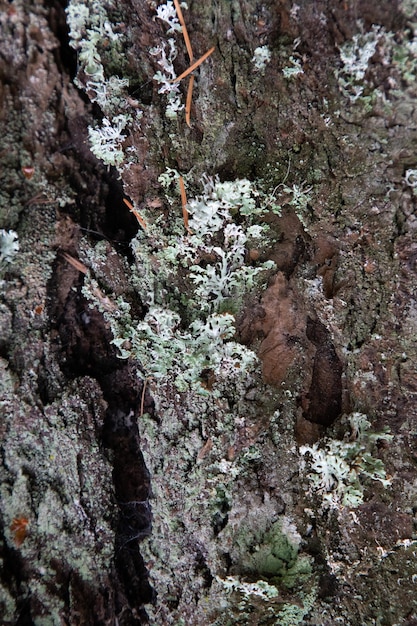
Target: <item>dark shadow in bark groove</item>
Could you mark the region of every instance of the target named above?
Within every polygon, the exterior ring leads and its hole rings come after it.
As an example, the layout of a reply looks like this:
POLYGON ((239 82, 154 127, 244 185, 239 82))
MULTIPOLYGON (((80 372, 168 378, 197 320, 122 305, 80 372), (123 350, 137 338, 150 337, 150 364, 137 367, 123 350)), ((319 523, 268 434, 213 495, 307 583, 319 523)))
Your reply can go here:
MULTIPOLYGON (((56 335, 56 356, 66 380, 88 376, 97 380, 102 390, 103 398, 108 406, 103 431, 97 433, 101 445, 107 448, 113 467, 114 493, 118 512, 114 528, 115 533, 113 587, 108 593, 114 596, 115 612, 119 617, 119 623, 126 626, 148 623, 143 605, 154 600, 155 593, 149 583, 147 570, 140 552, 140 541, 150 534, 152 516, 148 499, 150 494, 150 478, 141 453, 137 419, 141 409, 153 413, 153 403, 148 391, 143 396, 143 383, 135 367, 117 357, 117 349, 111 344, 112 336, 101 312, 91 307, 81 292, 85 276, 59 255, 49 285, 49 313, 52 324, 52 333, 56 335)), ((122 204, 120 184, 107 175, 98 179, 97 170, 87 163, 86 168, 90 175, 95 171, 85 186, 79 181, 77 203, 80 209, 72 218, 81 220, 90 227, 94 226, 98 234, 105 233, 110 237, 131 239, 132 231, 129 212, 114 211, 116 202, 122 204), (96 210, 97 199, 105 210, 96 210)), ((46 382, 39 392, 45 404, 54 400, 46 382)), ((93 590, 84 589, 80 580, 77 589, 79 602, 93 594, 93 590)), ((77 235, 69 246, 71 256, 77 257, 77 235)), ((142 313, 140 304, 132 303, 134 314, 140 317, 142 313)), ((80 168, 79 177, 83 176, 80 168)))
POLYGON ((329 427, 341 414, 342 402, 342 383, 341 379, 343 369, 342 364, 336 353, 328 330, 319 320, 307 317, 306 337, 316 346, 310 390, 307 396, 309 404, 305 417, 309 421, 329 427))
POLYGON ((77 70, 77 52, 71 48, 69 44, 68 27, 66 20, 65 10, 68 3, 66 0, 49 0, 47 19, 51 30, 60 42, 60 46, 53 51, 54 55, 54 59, 60 71, 67 73, 72 79, 76 76, 77 70))
MULTIPOLYGON (((142 604, 152 601, 154 593, 148 581, 148 575, 139 550, 139 541, 150 533, 151 513, 148 501, 150 482, 140 449, 139 433, 136 419, 142 400, 142 384, 136 371, 131 370, 117 356, 117 351, 111 343, 112 335, 101 314, 95 309, 91 309, 82 294, 83 274, 72 268, 59 254, 48 288, 50 318, 52 322, 52 333, 57 335, 56 351, 61 370, 67 379, 89 376, 98 380, 108 407, 103 433, 98 433, 103 445, 111 451, 115 494, 119 514, 115 529, 114 588, 109 594, 114 595, 115 609, 120 624, 137 624, 147 622, 142 604)), ((60 139, 62 153, 78 166, 68 171, 69 182, 76 195, 76 203, 68 206, 67 213, 74 224, 74 230, 66 242, 64 234, 62 250, 77 259, 80 230, 93 240, 108 240, 129 262, 131 255, 129 244, 138 227, 136 220, 124 204, 122 187, 113 168, 106 168, 93 156, 88 147, 89 104, 86 96, 80 93, 81 98, 86 104, 85 114, 65 120, 60 139)), ((48 17, 51 29, 62 44, 55 52, 56 62, 63 72, 74 76, 77 69, 76 53, 69 47, 65 10, 65 3, 54 0, 50 7, 48 17)), ((44 384, 40 381, 39 393, 45 405, 53 401, 54 391, 49 389, 47 379, 44 384)), ((92 590, 83 589, 80 580, 77 586, 80 603, 92 594, 92 590)), ((144 399, 145 410, 152 411, 152 402, 147 392, 144 399)), ((141 315, 141 303, 132 303, 134 314, 141 315)))
MULTIPOLYGON (((5 583, 4 587, 9 587, 15 593, 15 597, 20 598, 17 603, 17 617, 14 626, 33 626, 33 622, 31 618, 30 602, 30 598, 26 597, 22 590, 25 584, 26 578, 24 567, 24 562, 18 550, 10 549, 5 541, 0 541, 0 558, 3 565, 2 570, 0 570, 0 579, 5 583)), ((4 522, 0 517, 0 536, 4 538, 4 522)))

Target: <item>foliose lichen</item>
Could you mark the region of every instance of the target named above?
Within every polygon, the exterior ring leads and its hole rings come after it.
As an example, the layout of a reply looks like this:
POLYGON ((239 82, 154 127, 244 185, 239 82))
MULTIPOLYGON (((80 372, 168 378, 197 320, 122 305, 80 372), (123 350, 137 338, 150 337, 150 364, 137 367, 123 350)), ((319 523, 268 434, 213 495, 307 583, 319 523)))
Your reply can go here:
POLYGON ((376 442, 381 441, 391 442, 392 438, 387 429, 376 434, 370 430, 370 423, 365 415, 355 412, 346 417, 350 428, 350 433, 345 440, 334 439, 329 437, 317 444, 300 446, 300 452, 304 459, 301 465, 301 472, 307 473, 312 491, 322 497, 324 507, 338 508, 343 506, 355 507, 363 503, 365 480, 379 481, 386 488, 392 483, 386 474, 383 461, 373 455, 376 442))
POLYGON ((369 31, 365 31, 363 22, 358 22, 359 32, 339 48, 341 65, 335 72, 341 92, 354 104, 357 100, 365 109, 370 106, 378 99, 388 106, 388 102, 384 91, 377 83, 377 68, 391 65, 394 70, 390 78, 389 89, 394 96, 401 93, 401 82, 411 86, 414 82, 417 65, 417 48, 416 23, 411 22, 400 37, 377 24, 373 24, 369 31))
POLYGON ((0 229, 0 271, 8 264, 13 262, 17 253, 19 249, 18 235, 15 231, 11 230, 7 231, 4 229, 0 229))
MULTIPOLYGON (((254 245, 267 236, 267 226, 252 223, 264 211, 259 194, 247 180, 222 183, 217 179, 205 177, 203 194, 189 201, 189 232, 185 232, 180 220, 166 228, 161 219, 146 215, 147 229, 140 232, 131 244, 136 260, 135 287, 141 302, 149 308, 143 320, 132 320, 129 303, 119 300, 116 309, 117 313, 105 312, 111 324, 115 344, 120 350, 121 358, 133 358, 139 361, 144 369, 144 375, 163 384, 173 381, 178 390, 185 391, 194 387, 205 393, 200 377, 205 370, 212 370, 217 380, 235 380, 249 371, 257 359, 251 350, 234 341, 235 328, 233 311, 239 309, 245 295, 267 276, 267 272, 275 266, 272 262, 253 264, 247 262, 248 244, 254 245), (233 215, 239 216, 239 225, 234 222, 233 215)), ((87 279, 83 291, 94 303, 97 299, 96 286, 87 279)), ((172 175, 161 179, 167 187, 173 183, 172 175)))
POLYGON ((260 72, 261 74, 265 74, 265 69, 267 65, 271 59, 271 52, 268 46, 264 45, 256 48, 253 55, 252 60, 253 65, 254 63, 255 70, 260 72))
POLYGON ((103 112, 104 118, 102 123, 88 129, 92 152, 107 165, 128 167, 134 158, 131 147, 124 149, 123 143, 126 138, 125 129, 132 123, 133 119, 140 119, 142 113, 138 108, 133 117, 127 106, 129 80, 114 73, 109 73, 109 67, 123 68, 123 50, 125 38, 122 25, 115 23, 109 17, 105 5, 97 0, 82 2, 71 0, 66 10, 69 29, 70 45, 78 52, 78 74, 74 81, 76 85, 86 91, 91 101, 97 103, 103 112))

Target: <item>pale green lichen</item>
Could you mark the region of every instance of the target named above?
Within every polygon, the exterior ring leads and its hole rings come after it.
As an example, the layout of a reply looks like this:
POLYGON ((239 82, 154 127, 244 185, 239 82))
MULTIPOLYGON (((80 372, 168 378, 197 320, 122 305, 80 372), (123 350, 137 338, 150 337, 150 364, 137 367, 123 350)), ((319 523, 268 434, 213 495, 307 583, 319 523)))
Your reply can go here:
POLYGON ((123 133, 128 121, 127 117, 122 115, 118 115, 110 122, 107 118, 103 118, 102 125, 94 128, 89 127, 88 131, 91 146, 91 150, 96 157, 101 160, 107 165, 120 166, 126 158, 123 149, 123 143, 126 137, 123 133))
POLYGON ((0 229, 0 270, 8 264, 12 263, 15 259, 16 256, 19 249, 18 235, 15 231, 11 230, 0 229))
MULTIPOLYGON (((205 368, 212 368, 218 377, 231 379, 240 374, 240 368, 245 370, 256 361, 255 354, 232 340, 235 333, 233 316, 226 314, 208 316, 205 320, 195 320, 190 326, 188 331, 181 331, 181 320, 178 314, 168 309, 155 306, 150 308, 143 321, 130 328, 122 338, 115 339, 113 343, 120 348, 122 357, 126 358, 133 355, 141 364, 147 375, 155 379, 171 380, 180 391, 185 391, 191 386, 197 384, 205 368)), ((203 394, 203 388, 198 384, 199 389, 203 394)))
POLYGON ((271 60, 272 55, 270 49, 265 44, 264 46, 260 46, 255 49, 252 59, 252 63, 254 64, 254 69, 264 75, 266 67, 271 60))
POLYGON ((347 417, 350 430, 349 439, 339 440, 328 437, 319 444, 300 446, 300 452, 304 458, 301 467, 301 471, 307 474, 313 492, 318 494, 323 500, 324 507, 338 508, 342 506, 355 507, 363 503, 364 493, 364 485, 367 479, 373 481, 379 481, 385 488, 392 483, 387 477, 382 460, 373 456, 376 441, 392 441, 392 436, 386 431, 375 433, 369 430, 371 425, 364 414, 356 412, 347 417))
POLYGON ((181 91, 179 82, 172 82, 176 77, 176 73, 173 64, 178 52, 176 47, 176 43, 173 38, 169 38, 166 42, 164 40, 160 45, 150 49, 150 54, 156 58, 160 69, 152 78, 159 84, 158 93, 165 95, 167 99, 166 106, 166 116, 169 118, 175 118, 179 112, 185 108, 181 98, 181 91))
POLYGON ((282 72, 285 78, 289 79, 304 73, 301 64, 301 60, 291 55, 289 58, 290 65, 284 68, 283 68, 282 72))
MULTIPOLYGON (((135 286, 141 301, 150 308, 143 320, 132 320, 128 303, 119 301, 116 307, 104 306, 104 312, 111 324, 113 333, 122 358, 134 358, 142 364, 145 374, 164 384, 170 380, 181 392, 195 386, 203 392, 200 382, 203 372, 208 369, 215 372, 217 381, 227 380, 231 383, 251 370, 257 360, 253 352, 234 340, 235 331, 233 309, 238 310, 245 296, 274 264, 269 261, 255 266, 246 264, 248 242, 262 241, 265 237, 266 227, 251 223, 263 209, 257 205, 258 195, 247 180, 225 183, 205 177, 203 194, 189 201, 191 233, 185 233, 180 221, 165 231, 163 223, 156 220, 131 243, 137 260, 135 286), (233 214, 240 216, 240 225, 233 222, 233 214), (185 274, 179 282, 178 272, 185 274)), ((98 287, 88 276, 83 292, 95 301, 98 287)), ((167 190, 175 179, 170 171, 162 178, 167 190)))
MULTIPOLYGON (((156 8, 157 18, 161 20, 166 23, 169 27, 167 33, 181 32, 181 27, 174 4, 171 0, 167 0, 166 4, 161 4, 156 8)), ((183 8, 188 8, 185 2, 179 4, 183 8)))
MULTIPOLYGON (((69 29, 70 45, 78 52, 79 70, 75 83, 87 92, 91 101, 99 105, 105 116, 101 126, 89 127, 89 137, 93 154, 107 165, 127 168, 134 158, 129 150, 122 147, 126 137, 123 132, 132 121, 132 116, 126 112, 129 80, 114 74, 107 74, 105 69, 108 65, 102 56, 113 56, 117 66, 123 67, 123 46, 125 37, 115 24, 111 23, 104 5, 96 0, 81 1, 71 0, 66 10, 69 29)), ((137 109, 135 118, 140 119, 141 111, 137 109)))
MULTIPOLYGON (((153 78, 159 85, 158 93, 164 95, 166 99, 165 113, 168 118, 175 119, 180 111, 184 110, 184 105, 182 101, 181 89, 179 82, 174 82, 176 74, 173 63, 178 54, 177 43, 174 35, 181 32, 182 28, 179 22, 178 16, 172 0, 168 0, 165 4, 161 4, 156 8, 157 18, 163 22, 168 26, 167 34, 172 36, 150 49, 150 54, 156 58, 160 69, 156 73, 153 78)), ((180 6, 187 9, 187 5, 184 1, 180 6)))
POLYGON ((244 596, 257 596, 265 600, 269 600, 279 596, 279 590, 273 585, 271 585, 265 581, 261 580, 254 583, 241 582, 237 577, 229 576, 224 579, 217 578, 217 580, 224 588, 227 592, 237 591, 241 592, 244 596))
POLYGON ((367 74, 370 62, 378 49, 387 62, 390 54, 391 42, 387 40, 392 39, 392 34, 388 33, 380 26, 374 24, 369 32, 364 32, 363 24, 359 23, 360 32, 354 35, 352 39, 344 43, 340 48, 341 67, 335 71, 340 90, 352 103, 359 102, 364 106, 371 106, 373 98, 378 93, 382 96, 382 92, 375 90, 372 84, 367 81, 367 74))
POLYGON ((400 0, 399 5, 400 10, 409 18, 411 19, 415 19, 417 14, 417 4, 416 0, 400 0))
POLYGON ((260 577, 272 582, 280 588, 291 588, 302 585, 311 577, 312 569, 310 559, 306 556, 299 556, 301 538, 294 525, 289 519, 285 517, 261 532, 255 532, 243 524, 235 540, 239 544, 248 546, 246 550, 242 550, 241 559, 238 565, 243 575, 251 577, 255 576, 260 577))
POLYGON ((307 187, 303 185, 294 184, 290 187, 283 184, 283 193, 288 195, 289 199, 288 202, 293 207, 298 218, 306 230, 308 230, 309 220, 309 209, 312 199, 312 187, 307 187))
POLYGON ((266 623, 272 626, 295 626, 305 623, 305 618, 313 607, 317 599, 317 588, 313 586, 311 590, 301 596, 297 604, 285 602, 278 588, 263 580, 259 580, 250 583, 242 581, 232 575, 224 579, 217 577, 217 582, 221 584, 230 599, 231 606, 225 618, 218 618, 213 626, 256 623, 266 623))
POLYGON ((373 25, 370 31, 366 33, 362 31, 354 36, 352 40, 348 41, 340 47, 340 58, 342 63, 342 67, 337 73, 339 84, 343 92, 353 101, 360 97, 363 92, 363 82, 370 60, 374 55, 380 40, 384 34, 384 32, 379 25, 373 25))
MULTIPOLYGON (((227 458, 226 451, 233 446, 237 430, 243 428, 248 415, 256 410, 256 404, 244 398, 260 376, 258 359, 252 351, 236 341, 234 310, 239 310, 248 293, 267 278, 270 264, 250 265, 247 246, 266 244, 269 232, 261 220, 270 209, 271 198, 265 196, 247 179, 221 182, 216 178, 203 177, 203 191, 188 200, 190 233, 185 230, 178 201, 178 172, 170 169, 160 177, 172 215, 170 222, 154 213, 142 212, 147 225, 131 243, 135 259, 133 284, 136 297, 147 307, 143 319, 135 319, 128 301, 107 292, 99 297, 101 280, 92 277, 102 269, 102 245, 82 258, 92 268, 85 278, 84 292, 109 321, 121 357, 135 360, 153 397, 157 418, 144 414, 139 421, 142 453, 152 477, 153 534, 140 546, 144 559, 156 562, 150 577, 158 591, 162 620, 169 614, 169 597, 178 598, 180 606, 169 618, 176 620, 187 613, 186 599, 197 582, 188 575, 196 556, 194 542, 198 539, 214 577, 223 571, 223 544, 232 542, 240 515, 235 496, 243 476, 249 476, 264 456, 259 445, 247 443, 237 455, 227 458), (218 535, 227 523, 228 511, 232 511, 237 521, 218 535), (181 533, 185 523, 188 532, 181 533)), ((281 522, 275 529, 271 511, 267 505, 262 515, 263 530, 256 539, 262 545, 257 559, 248 555, 255 541, 249 529, 258 524, 258 510, 244 538, 243 526, 240 540, 231 548, 233 561, 242 573, 241 584, 245 583, 244 570, 266 580, 270 574, 267 570, 271 560, 283 566, 274 571, 277 586, 288 589, 309 584, 310 562, 297 554, 299 549, 292 540, 276 539, 284 533, 281 522)), ((200 594, 197 611, 208 605, 217 616, 227 593, 218 585, 200 594)), ((270 608, 267 604, 259 609, 265 612, 270 608)), ((187 187, 193 186, 189 176, 187 187)))
POLYGON ((215 255, 216 264, 207 264, 204 268, 200 265, 191 265, 190 270, 190 278, 196 284, 195 296, 201 300, 201 305, 208 310, 217 310, 222 301, 232 298, 239 293, 245 293, 251 290, 254 285, 255 277, 261 272, 274 267, 273 263, 266 263, 258 268, 245 265, 245 246, 247 238, 242 228, 233 224, 227 224, 224 229, 224 240, 223 247, 215 246, 205 247, 208 254, 215 255))
POLYGON ((106 54, 109 54, 108 46, 110 46, 114 54, 121 56, 122 49, 121 44, 124 38, 121 32, 117 32, 115 25, 111 23, 104 4, 96 0, 89 0, 81 2, 77 0, 71 0, 66 10, 69 29, 70 44, 78 53, 78 60, 80 64, 80 69, 84 70, 86 77, 85 83, 76 78, 76 83, 89 92, 90 99, 97 102, 105 114, 109 115, 120 105, 128 83, 127 79, 121 79, 115 75, 106 77, 102 55, 106 46, 106 54))
POLYGON ((386 31, 382 26, 374 24, 366 33, 362 22, 358 22, 359 32, 339 48, 341 65, 335 72, 341 92, 353 103, 358 102, 362 105, 369 108, 377 98, 386 104, 386 94, 373 79, 370 70, 379 66, 392 66, 394 70, 390 77, 389 88, 394 95, 402 95, 402 81, 412 87, 415 83, 415 78, 417 67, 417 24, 411 22, 408 28, 398 37, 391 32, 386 31))

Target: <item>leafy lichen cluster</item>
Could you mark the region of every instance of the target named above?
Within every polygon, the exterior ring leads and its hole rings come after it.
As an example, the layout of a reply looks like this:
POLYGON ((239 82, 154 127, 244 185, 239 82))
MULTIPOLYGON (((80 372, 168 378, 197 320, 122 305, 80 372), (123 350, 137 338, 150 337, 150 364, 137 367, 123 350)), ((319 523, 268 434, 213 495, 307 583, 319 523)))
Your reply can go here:
MULTIPOLYGON (((101 124, 89 128, 89 138, 93 154, 107 165, 127 167, 132 160, 132 151, 123 146, 126 137, 125 128, 132 123, 133 118, 127 102, 129 79, 110 72, 108 68, 117 67, 119 72, 124 65, 123 54, 125 39, 122 25, 111 20, 103 3, 96 0, 85 2, 71 0, 66 10, 69 29, 70 45, 77 51, 79 67, 75 83, 86 91, 91 101, 98 104, 104 116, 101 124)), ((140 119, 141 111, 136 110, 135 119, 140 119)))
MULTIPOLYGON (((242 518, 237 496, 255 467, 262 463, 262 451, 255 441, 234 452, 237 432, 254 427, 258 386, 262 386, 258 359, 253 351, 236 341, 235 315, 250 292, 260 285, 273 267, 272 263, 250 262, 249 247, 256 247, 268 237, 268 227, 256 222, 270 210, 271 198, 266 197, 247 180, 221 182, 216 178, 204 177, 202 192, 188 201, 189 230, 177 219, 167 226, 163 218, 145 212, 146 229, 141 230, 131 244, 135 260, 131 282, 146 311, 143 319, 134 319, 130 303, 121 297, 102 300, 99 306, 110 325, 121 358, 134 359, 154 399, 156 416, 142 414, 139 421, 142 451, 152 478, 153 533, 141 547, 145 560, 155 563, 150 574, 161 600, 156 610, 165 615, 171 598, 176 598, 178 606, 174 613, 179 616, 193 610, 197 619, 208 619, 208 623, 221 624, 221 605, 228 602, 231 616, 237 594, 231 596, 223 553, 227 544, 236 571, 233 580, 245 606, 245 614, 290 610, 288 605, 280 599, 280 589, 294 589, 308 595, 315 586, 309 558, 299 555, 299 537, 284 520, 277 522, 273 512, 274 505, 265 507, 260 520, 251 513, 249 523, 242 518), (194 610, 187 606, 187 598, 196 583, 189 575, 190 569, 196 568, 195 576, 217 576, 217 582, 201 595, 194 610), (250 578, 255 578, 260 589, 266 585, 275 590, 274 597, 253 601, 255 593, 246 589, 250 578), (201 550, 201 574, 193 561, 201 550), (228 524, 231 515, 236 520, 228 524)), ((98 244, 93 252, 87 248, 82 260, 93 269, 85 277, 83 291, 94 307, 101 288, 100 269, 103 244, 98 244)), ((168 204, 178 205, 178 174, 171 169, 161 176, 168 204)), ((297 608, 299 622, 308 610, 308 602, 304 610, 297 608)))
POLYGON ((376 99, 380 99, 387 105, 386 93, 378 86, 377 67, 386 67, 391 64, 393 70, 390 79, 389 90, 400 95, 403 81, 408 85, 414 84, 417 67, 417 46, 416 23, 410 25, 409 29, 402 33, 400 40, 396 41, 394 33, 388 31, 381 26, 376 24, 365 32, 363 23, 358 23, 359 32, 340 47, 340 53, 341 67, 335 71, 341 92, 353 103, 359 101, 362 106, 371 106, 376 99))
POLYGON ((12 230, 7 231, 4 229, 0 229, 0 272, 10 263, 12 263, 19 249, 18 236, 16 232, 12 230))
MULTIPOLYGON (((189 222, 190 233, 185 232, 179 220, 166 228, 161 219, 147 220, 148 226, 131 243, 136 258, 135 289, 141 301, 148 309, 143 320, 131 319, 129 303, 118 300, 117 315, 107 313, 121 358, 136 358, 143 367, 145 376, 161 384, 173 384, 180 392, 197 387, 202 394, 204 390, 201 384, 204 372, 209 370, 216 381, 227 380, 231 383, 246 373, 256 361, 255 353, 234 341, 235 329, 234 312, 238 310, 245 296, 274 265, 271 261, 252 265, 247 261, 249 245, 255 246, 266 235, 267 227, 252 223, 257 213, 262 213, 257 191, 246 179, 225 184, 206 177, 202 194, 191 200, 188 205, 191 216, 189 222), (239 217, 240 225, 233 221, 233 214, 239 217)), ((95 303, 95 285, 87 279, 83 292, 95 303)))
POLYGON ((378 481, 387 488, 392 482, 387 478, 383 462, 373 455, 376 442, 381 441, 392 441, 392 435, 387 432, 374 433, 370 431, 371 424, 363 414, 357 412, 349 415, 347 419, 351 433, 349 439, 341 440, 330 438, 312 446, 302 446, 299 451, 306 459, 302 465, 302 471, 307 473, 313 492, 319 493, 323 500, 324 505, 337 508, 342 506, 356 507, 363 502, 364 494, 364 480, 378 481))

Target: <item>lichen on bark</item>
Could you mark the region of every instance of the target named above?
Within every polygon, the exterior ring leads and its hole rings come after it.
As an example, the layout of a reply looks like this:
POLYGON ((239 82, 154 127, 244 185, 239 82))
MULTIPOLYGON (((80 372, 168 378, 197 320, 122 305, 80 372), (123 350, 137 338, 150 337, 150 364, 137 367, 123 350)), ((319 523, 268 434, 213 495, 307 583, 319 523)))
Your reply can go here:
POLYGON ((415 2, 274 2, 190 2, 184 13, 196 59, 215 45, 215 52, 197 69, 189 128, 182 113, 166 115, 167 101, 155 77, 162 56, 148 52, 173 37, 177 51, 172 66, 179 75, 190 63, 182 36, 156 18, 154 2, 71 1, 66 15, 79 65, 65 41, 65 15, 60 5, 13 3, 2 15, 1 64, 5 166, 0 228, 16 230, 20 241, 15 263, 2 268, 1 337, 2 421, 2 609, 11 625, 22 615, 27 623, 214 624, 336 624, 412 623, 416 618, 414 565, 416 479, 413 446, 416 410, 415 365, 415 140, 415 2), (359 450, 362 458, 349 458, 349 470, 336 459, 335 469, 361 474, 361 504, 324 506, 322 484, 311 490, 311 472, 303 467, 300 445, 312 451, 359 450), (190 209, 216 202, 221 225, 196 241, 185 229, 177 178, 185 179, 190 209), (372 440, 372 447, 356 446, 355 415, 366 416, 372 434, 389 430, 393 439, 372 440), (242 199, 226 208, 218 196, 222 185, 253 189, 248 211, 242 199), (254 227, 263 227, 262 238, 246 238, 238 255, 227 257, 227 237, 254 227), (266 284, 237 281, 272 260, 266 284), (224 268, 221 309, 214 290, 216 268, 224 268), (79 96, 68 74, 71 70, 94 107, 79 96), (89 151, 89 135, 95 156, 104 156, 118 171, 101 166, 89 151), (160 176, 173 171, 172 185, 163 187, 160 176), (220 346, 234 370, 215 357, 220 346), (205 197, 206 175, 216 182, 205 197), (136 213, 129 213, 122 197, 129 197, 136 213), (217 335, 209 350, 208 331, 217 335), (371 480, 378 472, 388 484, 371 480), (201 308, 197 296, 209 296, 201 308))

